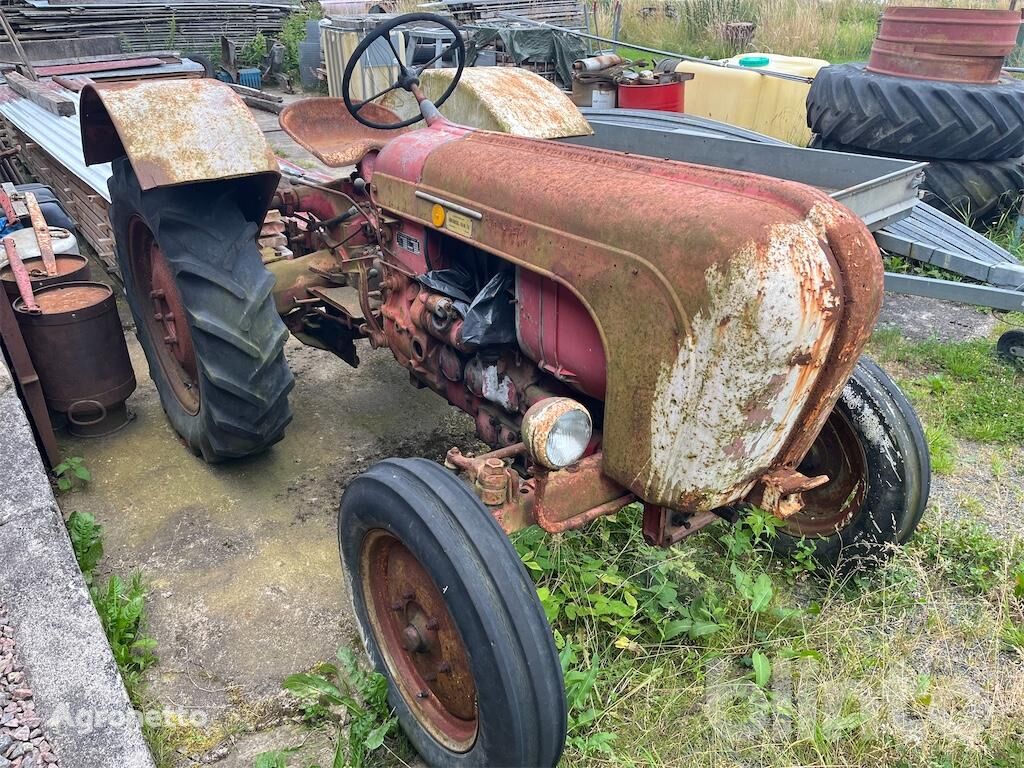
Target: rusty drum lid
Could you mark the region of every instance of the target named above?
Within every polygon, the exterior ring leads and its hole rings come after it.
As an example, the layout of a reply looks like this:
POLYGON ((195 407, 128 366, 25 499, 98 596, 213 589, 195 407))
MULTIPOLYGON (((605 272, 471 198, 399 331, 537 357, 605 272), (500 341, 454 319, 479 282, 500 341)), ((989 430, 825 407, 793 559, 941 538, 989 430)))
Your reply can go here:
MULTIPOLYGON (((112 292, 110 288, 102 283, 90 282, 78 282, 52 285, 35 292, 34 297, 43 315, 57 315, 75 312, 98 305, 111 296, 112 292)), ((14 304, 15 311, 28 314, 23 299, 19 298, 14 304)))

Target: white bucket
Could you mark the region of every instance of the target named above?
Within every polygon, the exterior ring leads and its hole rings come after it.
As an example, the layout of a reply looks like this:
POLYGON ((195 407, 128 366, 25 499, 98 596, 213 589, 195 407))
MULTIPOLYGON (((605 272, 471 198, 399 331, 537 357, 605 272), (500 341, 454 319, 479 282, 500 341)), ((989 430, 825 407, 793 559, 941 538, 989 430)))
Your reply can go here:
POLYGON ((616 107, 616 96, 617 92, 615 86, 612 84, 601 83, 595 86, 592 96, 592 107, 596 109, 612 109, 616 107))

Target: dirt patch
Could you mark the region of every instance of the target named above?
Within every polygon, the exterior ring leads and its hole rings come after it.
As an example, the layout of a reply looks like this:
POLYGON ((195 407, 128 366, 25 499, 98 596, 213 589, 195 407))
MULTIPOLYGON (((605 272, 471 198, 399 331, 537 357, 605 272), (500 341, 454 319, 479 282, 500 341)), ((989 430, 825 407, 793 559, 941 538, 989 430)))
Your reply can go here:
POLYGON ((61 445, 68 455, 83 456, 95 479, 87 488, 61 497, 63 512, 91 511, 105 528, 106 568, 123 574, 140 569, 151 589, 149 633, 157 640, 160 661, 148 677, 149 691, 160 703, 203 715, 211 724, 209 731, 237 713, 239 701, 258 708, 262 701, 276 707, 282 678, 332 658, 338 646, 354 642, 356 631, 338 557, 335 515, 345 485, 373 462, 392 456, 423 456, 439 460, 452 444, 468 449, 476 445, 472 422, 431 392, 410 387, 407 374, 386 351, 362 350, 363 365, 354 370, 330 354, 289 341, 285 354, 297 378, 291 401, 295 417, 284 440, 262 456, 212 467, 191 455, 168 426, 138 343, 129 335, 129 349, 140 387, 128 402, 138 418, 116 435, 90 440, 65 437, 61 445))
POLYGON ((970 339, 988 337, 998 322, 988 309, 950 303, 935 299, 889 293, 885 295, 884 303, 876 328, 899 330, 904 337, 915 340, 937 339, 943 341, 962 341, 970 339))

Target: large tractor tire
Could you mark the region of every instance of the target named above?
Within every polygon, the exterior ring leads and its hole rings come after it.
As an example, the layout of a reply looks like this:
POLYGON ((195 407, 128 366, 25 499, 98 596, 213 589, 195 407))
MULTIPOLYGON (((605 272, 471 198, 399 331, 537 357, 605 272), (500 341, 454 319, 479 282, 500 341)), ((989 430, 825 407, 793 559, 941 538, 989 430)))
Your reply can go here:
POLYGON ((994 85, 977 85, 901 78, 867 72, 862 64, 846 64, 820 69, 807 96, 807 125, 826 140, 887 154, 957 160, 1000 160, 1024 156, 1024 81, 1006 78, 994 85))
POLYGON ((775 549, 783 554, 793 554, 801 540, 808 542, 818 563, 834 572, 846 573, 855 569, 875 566, 885 561, 896 546, 910 539, 924 512, 930 489, 930 456, 922 427, 910 403, 889 376, 870 359, 861 358, 837 405, 799 470, 809 476, 828 474, 831 482, 803 494, 805 509, 787 520, 775 541, 775 549))
POLYGON ((349 484, 342 499, 338 522, 340 553, 366 649, 375 668, 389 679, 389 699, 405 732, 427 765, 550 768, 558 764, 566 738, 567 708, 561 667, 548 622, 534 585, 510 541, 490 513, 467 485, 440 465, 420 458, 381 461, 349 484))
POLYGON ((244 216, 229 187, 215 181, 142 191, 128 159, 115 160, 109 187, 112 201, 110 213, 117 245, 117 258, 137 333, 168 420, 190 449, 210 463, 259 453, 280 439, 292 417, 287 399, 294 382, 282 352, 289 333, 275 309, 272 293, 274 278, 263 265, 255 241, 258 225, 244 216))
MULTIPOLYGON (((1006 160, 976 161, 929 160, 922 158, 905 158, 929 163, 920 188, 924 193, 923 201, 944 213, 971 225, 992 223, 1004 213, 1017 207, 1024 189, 1024 158, 1019 157, 1006 160)), ((859 154, 878 154, 847 145, 824 141, 817 133, 809 143, 810 148, 859 154)))
POLYGON ((1008 160, 973 162, 939 161, 931 162, 925 173, 925 181, 921 187, 925 192, 923 200, 940 211, 970 224, 990 224, 1004 213, 1018 207, 1024 187, 1024 162, 1021 157, 1008 160))

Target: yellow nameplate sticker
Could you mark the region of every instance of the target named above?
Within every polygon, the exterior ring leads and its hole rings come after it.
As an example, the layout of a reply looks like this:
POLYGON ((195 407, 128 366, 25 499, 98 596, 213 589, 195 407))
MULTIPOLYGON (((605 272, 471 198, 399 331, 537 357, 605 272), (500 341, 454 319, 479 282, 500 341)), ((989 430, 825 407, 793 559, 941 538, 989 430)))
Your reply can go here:
POLYGON ((473 234, 473 222, 469 217, 449 209, 446 213, 446 218, 444 224, 445 227, 455 233, 468 238, 472 238, 473 234))

